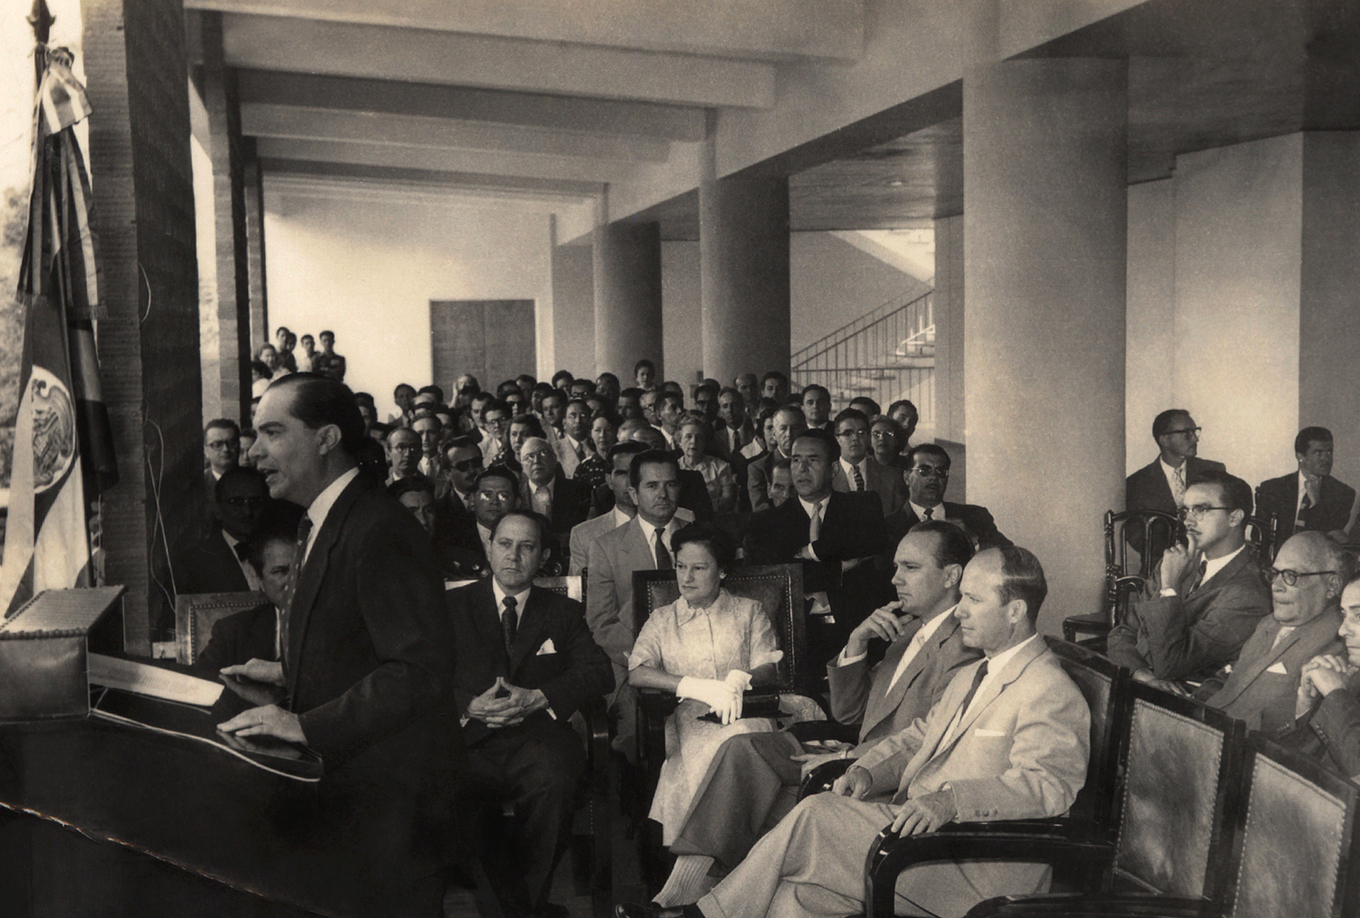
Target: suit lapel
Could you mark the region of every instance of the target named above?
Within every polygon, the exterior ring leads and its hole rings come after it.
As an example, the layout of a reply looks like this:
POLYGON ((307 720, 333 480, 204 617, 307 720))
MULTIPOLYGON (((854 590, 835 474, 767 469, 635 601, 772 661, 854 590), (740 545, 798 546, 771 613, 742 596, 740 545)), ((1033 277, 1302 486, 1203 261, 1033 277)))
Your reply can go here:
MULTIPOLYGON (((1275 618, 1269 617, 1264 626, 1254 633, 1252 640, 1258 642, 1250 662, 1240 668, 1235 667, 1229 680, 1235 683, 1233 692, 1223 694, 1223 698, 1215 698, 1216 706, 1225 706, 1238 698, 1246 688, 1250 685, 1290 646, 1299 639, 1301 628, 1296 628, 1289 636, 1275 644, 1281 625, 1275 618)), ((1248 655, 1245 647, 1243 652, 1239 657, 1238 664, 1248 655)))
POLYGON ((543 591, 531 586, 530 594, 526 597, 525 606, 521 613, 515 640, 510 652, 510 674, 513 676, 528 657, 537 651, 542 642, 542 635, 547 625, 546 601, 543 591))
MULTIPOLYGON (((866 706, 862 735, 866 735, 898 708, 907 690, 920 674, 928 648, 924 645, 896 682, 889 687, 890 682, 911 642, 925 624, 918 618, 913 628, 898 639, 885 655, 878 669, 879 678, 874 680, 866 706)), ((947 623, 939 630, 945 630, 947 623)))
POLYGON ((356 477, 344 489, 331 507, 313 541, 310 551, 300 569, 293 599, 289 607, 287 628, 289 645, 285 650, 287 661, 286 671, 290 696, 295 688, 295 678, 303 645, 303 639, 318 592, 325 579, 331 552, 337 543, 345 520, 355 503, 363 486, 362 477, 356 477))
MULTIPOLYGON (((1037 637, 1006 664, 1001 673, 980 690, 972 705, 942 747, 936 750, 934 757, 953 748, 986 710, 1018 677, 1030 663, 1048 649, 1042 637, 1037 637)), ((973 670, 969 669, 970 681, 973 670)))

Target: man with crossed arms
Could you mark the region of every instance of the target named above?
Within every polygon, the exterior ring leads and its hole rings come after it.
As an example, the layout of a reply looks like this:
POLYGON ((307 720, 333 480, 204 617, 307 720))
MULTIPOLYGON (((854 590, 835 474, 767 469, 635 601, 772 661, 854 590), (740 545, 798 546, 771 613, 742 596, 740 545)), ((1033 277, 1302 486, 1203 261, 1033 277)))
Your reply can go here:
POLYGON ((804 744, 790 731, 736 735, 722 745, 697 790, 691 809, 670 852, 679 856, 670 878, 653 902, 664 908, 694 902, 713 885, 707 874, 716 861, 729 869, 739 864, 762 834, 793 808, 802 774, 828 760, 844 758, 858 759, 879 743, 921 718, 938 702, 957 670, 977 660, 981 653, 964 645, 958 620, 951 614, 958 603, 960 578, 974 551, 964 531, 942 520, 920 524, 903 538, 895 551, 893 584, 899 599, 875 611, 851 633, 845 649, 828 664, 832 714, 841 724, 860 724, 859 743, 828 753, 828 744, 804 744), (882 662, 871 668, 867 661, 869 643, 878 638, 890 643, 882 662))
MULTIPOLYGON (((838 780, 832 792, 806 798, 752 849, 747 858, 713 891, 681 914, 711 918, 771 918, 860 914, 864 906, 864 866, 870 845, 885 825, 907 836, 931 832, 954 820, 985 821, 1055 817, 1067 812, 1085 779, 1089 752, 1090 711, 1083 697, 1034 628, 1047 588, 1041 565, 1029 551, 1013 546, 980 552, 965 568, 956 615, 966 644, 981 649, 987 658, 960 671, 927 717, 877 745, 838 780)), ((897 880, 895 906, 897 915, 960 915, 986 897, 1045 891, 1051 872, 1044 864, 947 860, 909 867, 897 880)), ((617 910, 622 918, 645 915, 647 911, 626 904, 617 910)))

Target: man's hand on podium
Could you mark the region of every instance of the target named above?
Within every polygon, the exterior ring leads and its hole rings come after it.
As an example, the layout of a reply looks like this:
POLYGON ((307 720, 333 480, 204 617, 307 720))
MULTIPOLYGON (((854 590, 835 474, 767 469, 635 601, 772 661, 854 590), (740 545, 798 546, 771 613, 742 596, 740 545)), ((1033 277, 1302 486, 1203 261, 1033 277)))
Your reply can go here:
POLYGON ((250 709, 219 725, 218 729, 239 737, 262 736, 272 736, 294 743, 305 744, 306 740, 297 716, 273 704, 250 709))
POLYGON ((224 667, 219 672, 221 680, 236 694, 253 705, 262 706, 276 704, 282 700, 284 683, 281 663, 262 660, 257 658, 242 664, 224 667))

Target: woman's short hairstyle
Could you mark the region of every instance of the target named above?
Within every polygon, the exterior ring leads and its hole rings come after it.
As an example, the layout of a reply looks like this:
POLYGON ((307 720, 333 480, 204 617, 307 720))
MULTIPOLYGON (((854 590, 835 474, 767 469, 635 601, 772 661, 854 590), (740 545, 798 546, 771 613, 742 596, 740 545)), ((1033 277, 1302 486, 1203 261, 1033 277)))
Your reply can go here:
POLYGON ((688 524, 677 531, 671 539, 672 554, 678 554, 681 548, 687 544, 702 545, 714 559, 721 573, 728 573, 736 562, 736 545, 733 539, 724 531, 710 522, 700 522, 696 521, 688 524))

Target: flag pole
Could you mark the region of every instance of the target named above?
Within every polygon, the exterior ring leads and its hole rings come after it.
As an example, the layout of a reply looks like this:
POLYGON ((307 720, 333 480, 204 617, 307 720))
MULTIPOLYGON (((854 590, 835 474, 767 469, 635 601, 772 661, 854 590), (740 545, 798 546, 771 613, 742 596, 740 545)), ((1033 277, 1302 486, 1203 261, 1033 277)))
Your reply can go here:
POLYGON ((35 0, 27 20, 33 28, 36 43, 35 54, 35 85, 40 85, 46 64, 45 58, 46 50, 50 37, 50 29, 56 18, 50 13, 46 0, 35 0))

